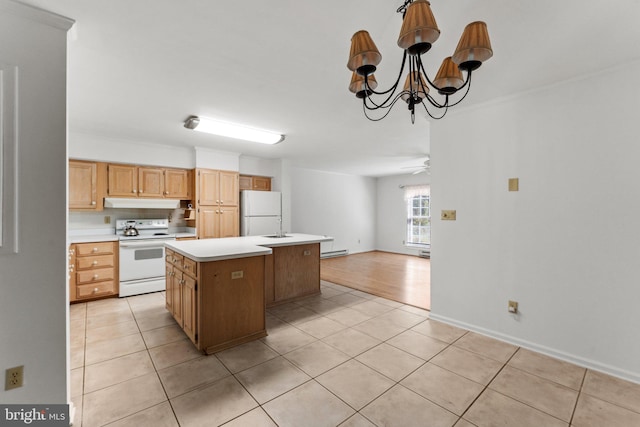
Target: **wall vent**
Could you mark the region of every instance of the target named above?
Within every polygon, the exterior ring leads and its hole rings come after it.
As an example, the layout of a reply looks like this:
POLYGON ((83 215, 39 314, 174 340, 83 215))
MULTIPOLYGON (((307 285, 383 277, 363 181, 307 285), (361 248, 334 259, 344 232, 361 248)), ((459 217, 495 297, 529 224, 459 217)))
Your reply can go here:
POLYGON ((418 256, 422 258, 426 258, 430 259, 430 250, 428 249, 422 249, 424 250, 420 250, 418 256))
POLYGON ((338 250, 334 251, 322 252, 320 257, 321 259, 330 258, 348 255, 350 251, 346 250, 338 250))

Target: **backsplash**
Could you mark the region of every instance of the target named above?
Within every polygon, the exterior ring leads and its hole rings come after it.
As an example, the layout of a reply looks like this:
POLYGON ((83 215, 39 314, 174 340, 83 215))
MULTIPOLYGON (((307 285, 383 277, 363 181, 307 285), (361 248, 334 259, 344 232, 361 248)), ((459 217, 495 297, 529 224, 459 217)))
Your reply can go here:
POLYGON ((122 219, 144 219, 169 218, 170 222, 169 225, 170 229, 177 228, 183 228, 187 226, 184 217, 184 209, 179 208, 174 210, 168 209, 116 209, 106 208, 100 212, 87 212, 69 211, 69 230, 88 230, 103 231, 114 230, 116 221, 122 219), (109 223, 105 225, 105 218, 109 217, 109 223))

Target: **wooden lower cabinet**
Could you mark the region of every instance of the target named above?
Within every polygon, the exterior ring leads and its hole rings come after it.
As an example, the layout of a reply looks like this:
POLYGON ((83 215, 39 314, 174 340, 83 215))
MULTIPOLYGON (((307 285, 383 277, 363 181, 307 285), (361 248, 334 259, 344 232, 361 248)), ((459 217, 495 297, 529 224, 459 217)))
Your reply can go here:
POLYGON ((279 304, 303 297, 320 293, 320 243, 289 246, 272 247, 272 255, 267 256, 267 264, 265 270, 266 278, 265 282, 266 296, 266 305, 270 306, 279 304))
POLYGON ((210 238, 237 237, 239 234, 239 207, 201 206, 198 210, 198 238, 203 239, 210 238))
POLYGON ((207 354, 211 354, 224 349, 266 336, 264 275, 265 269, 265 256, 198 263, 167 248, 166 263, 167 279, 166 306, 180 326, 198 349, 207 354))
POLYGON ((119 285, 118 274, 118 242, 88 242, 72 244, 69 249, 70 287, 70 302, 114 296, 118 294, 119 285))

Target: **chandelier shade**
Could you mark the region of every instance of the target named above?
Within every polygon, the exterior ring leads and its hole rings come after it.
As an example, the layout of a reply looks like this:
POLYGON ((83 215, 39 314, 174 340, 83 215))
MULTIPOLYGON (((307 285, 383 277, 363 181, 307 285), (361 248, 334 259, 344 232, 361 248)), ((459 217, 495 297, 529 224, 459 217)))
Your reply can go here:
POLYGON ((416 0, 407 7, 397 44, 403 49, 407 50, 410 55, 419 55, 428 51, 434 42, 439 38, 440 32, 430 7, 430 3, 425 0, 416 0))
POLYGON ((427 97, 427 95, 429 92, 429 88, 422 74, 418 71, 411 71, 407 76, 404 87, 403 93, 401 97, 405 102, 409 102, 409 100, 413 97, 415 102, 420 102, 427 97))
POLYGON ((349 90, 356 95, 356 97, 361 99, 372 94, 375 89, 377 88, 378 84, 373 74, 367 76, 367 82, 365 85, 365 77, 361 75, 354 71, 352 75, 351 82, 349 86, 349 90))
POLYGON ((347 66, 350 70, 356 72, 361 75, 369 75, 375 72, 377 66, 381 61, 382 57, 380 53, 368 32, 364 30, 360 30, 354 34, 351 40, 351 46, 349 58, 347 66))
POLYGON ((446 57, 443 61, 439 69, 433 82, 438 89, 439 93, 444 94, 453 94, 464 85, 464 81, 462 73, 457 65, 453 62, 452 57, 446 57))
POLYGON ((480 67, 482 63, 491 58, 493 54, 486 23, 481 21, 476 21, 467 25, 462 35, 452 58, 455 63, 463 70, 474 70, 480 67))

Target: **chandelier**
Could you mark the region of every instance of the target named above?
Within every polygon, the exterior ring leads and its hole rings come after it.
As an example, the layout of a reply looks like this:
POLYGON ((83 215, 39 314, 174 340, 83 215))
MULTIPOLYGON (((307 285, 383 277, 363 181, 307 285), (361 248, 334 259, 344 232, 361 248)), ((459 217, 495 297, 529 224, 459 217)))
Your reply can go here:
POLYGON ((399 99, 403 100, 411 113, 411 122, 415 123, 415 106, 422 104, 430 117, 437 119, 443 118, 449 108, 459 104, 469 92, 472 72, 478 68, 493 55, 486 24, 480 20, 467 25, 453 55, 444 59, 434 79, 430 79, 423 66, 422 54, 428 52, 440 34, 428 0, 404 0, 404 4, 397 9, 397 13, 402 13, 403 21, 397 44, 404 52, 399 75, 392 87, 384 91, 376 91, 378 84, 373 74, 382 57, 375 44, 367 31, 361 30, 353 34, 347 67, 353 72, 349 89, 358 98, 363 100, 363 111, 368 120, 377 121, 384 119, 399 99), (407 63, 409 70, 402 90, 396 94, 407 63), (382 115, 376 118, 369 115, 369 111, 382 110, 382 115), (440 95, 440 101, 436 100, 431 94, 430 86, 440 95), (429 107, 435 111, 441 110, 441 114, 432 114, 429 107), (449 97, 458 93, 463 94, 455 99, 449 97), (462 71, 467 75, 464 79, 462 71))

